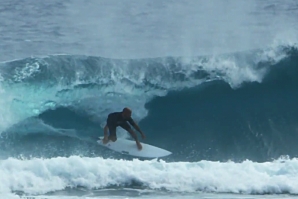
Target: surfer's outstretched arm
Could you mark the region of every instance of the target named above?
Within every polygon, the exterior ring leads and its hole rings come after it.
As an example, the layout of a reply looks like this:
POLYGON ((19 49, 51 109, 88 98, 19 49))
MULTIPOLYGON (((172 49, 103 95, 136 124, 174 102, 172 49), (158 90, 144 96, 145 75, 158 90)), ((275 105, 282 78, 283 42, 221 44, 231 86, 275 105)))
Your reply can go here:
POLYGON ((135 122, 134 125, 133 125, 136 130, 140 133, 143 139, 145 139, 145 135, 140 128, 135 122))

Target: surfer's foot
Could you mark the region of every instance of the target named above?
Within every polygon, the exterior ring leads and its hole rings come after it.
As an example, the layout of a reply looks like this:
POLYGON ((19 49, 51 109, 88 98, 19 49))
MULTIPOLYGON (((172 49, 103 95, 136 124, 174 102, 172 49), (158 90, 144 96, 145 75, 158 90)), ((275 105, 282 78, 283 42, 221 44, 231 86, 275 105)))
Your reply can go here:
POLYGON ((142 146, 139 141, 138 143, 137 141, 137 146, 139 150, 142 150, 142 146))
POLYGON ((105 138, 102 140, 103 144, 104 144, 108 143, 109 139, 107 138, 105 138))

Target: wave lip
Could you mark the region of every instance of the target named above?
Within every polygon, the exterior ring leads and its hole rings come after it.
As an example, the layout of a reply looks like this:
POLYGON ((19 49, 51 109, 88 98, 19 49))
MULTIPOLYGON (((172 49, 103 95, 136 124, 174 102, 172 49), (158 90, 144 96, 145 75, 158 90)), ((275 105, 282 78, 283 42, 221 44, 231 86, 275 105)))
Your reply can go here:
POLYGON ((78 109, 82 112, 86 112, 97 120, 102 120, 101 115, 106 115, 108 112, 128 106, 136 110, 135 115, 138 119, 144 118, 147 114, 144 104, 157 96, 164 96, 170 91, 194 87, 206 82, 217 80, 222 80, 228 83, 232 88, 238 88, 245 82, 261 82, 263 77, 269 69, 269 65, 263 66, 258 65, 261 61, 275 60, 278 55, 284 55, 284 51, 277 47, 274 54, 261 50, 214 56, 188 57, 170 57, 139 59, 111 59, 99 57, 68 55, 55 55, 43 57, 36 57, 0 63, 0 92, 3 97, 0 101, 2 109, 0 115, 4 122, 0 122, 0 132, 12 125, 32 116, 36 116, 47 110, 56 108, 60 106, 70 106, 78 109))
POLYGON ((230 162, 218 162, 204 161, 189 163, 191 162, 167 162, 160 160, 142 161, 135 159, 131 161, 73 156, 68 158, 59 157, 50 159, 39 159, 35 158, 30 160, 9 159, 1 161, 0 172, 3 180, 1 180, 0 189, 3 193, 20 191, 29 194, 44 194, 49 192, 53 192, 69 188, 84 187, 88 189, 104 189, 112 186, 115 187, 130 186, 138 184, 140 189, 165 190, 175 192, 187 192, 191 193, 200 192, 229 193, 262 194, 298 194, 298 184, 297 180, 298 174, 298 159, 281 159, 271 162, 258 163, 246 160, 240 163, 230 162))

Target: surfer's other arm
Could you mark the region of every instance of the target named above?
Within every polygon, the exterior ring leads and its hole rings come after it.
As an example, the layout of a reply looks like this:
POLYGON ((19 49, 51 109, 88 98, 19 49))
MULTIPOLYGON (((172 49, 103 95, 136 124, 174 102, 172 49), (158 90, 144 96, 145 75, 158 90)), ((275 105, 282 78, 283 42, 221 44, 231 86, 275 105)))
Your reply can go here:
POLYGON ((137 124, 134 122, 133 126, 141 135, 143 139, 145 139, 145 135, 137 124))

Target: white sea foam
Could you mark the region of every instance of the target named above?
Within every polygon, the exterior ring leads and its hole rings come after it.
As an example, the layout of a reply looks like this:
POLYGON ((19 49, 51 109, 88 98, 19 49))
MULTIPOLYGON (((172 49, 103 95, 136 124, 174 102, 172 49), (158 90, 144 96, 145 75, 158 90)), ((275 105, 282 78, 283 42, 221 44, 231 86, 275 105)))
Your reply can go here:
POLYGON ((19 191, 29 194, 44 194, 48 192, 63 190, 67 187, 74 188, 78 186, 82 186, 88 189, 99 189, 111 186, 123 186, 135 181, 146 188, 156 190, 165 189, 174 192, 194 192, 198 191, 222 193, 271 194, 289 193, 294 194, 298 194, 298 159, 289 159, 260 163, 253 162, 248 160, 240 163, 230 162, 213 162, 209 161, 189 162, 167 162, 160 160, 152 160, 142 161, 135 159, 131 161, 121 160, 72 156, 68 158, 64 157, 60 157, 49 159, 37 159, 23 160, 11 158, 0 161, 0 193, 9 193, 13 191, 19 191))

